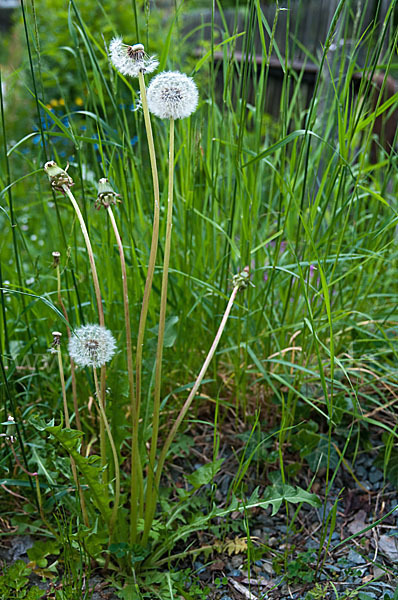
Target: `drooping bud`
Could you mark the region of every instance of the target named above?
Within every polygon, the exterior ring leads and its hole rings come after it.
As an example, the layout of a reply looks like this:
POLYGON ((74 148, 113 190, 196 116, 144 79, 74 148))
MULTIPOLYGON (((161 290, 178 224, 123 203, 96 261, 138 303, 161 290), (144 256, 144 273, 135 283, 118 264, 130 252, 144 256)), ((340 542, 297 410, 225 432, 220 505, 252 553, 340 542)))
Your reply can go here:
POLYGON ((237 290, 241 291, 247 288, 249 284, 255 287, 253 283, 251 282, 250 281, 250 271, 249 266, 246 266, 241 272, 233 276, 233 285, 234 287, 239 286, 237 290))
POLYGON ((98 191, 97 198, 94 205, 98 211, 102 206, 107 209, 110 205, 114 205, 121 201, 120 199, 120 195, 114 191, 107 178, 101 178, 98 183, 98 191))
POLYGON ((53 189, 65 193, 63 186, 65 186, 69 188, 75 184, 72 179, 66 172, 69 167, 68 164, 65 170, 59 167, 55 161, 49 161, 44 165, 44 169, 48 176, 50 182, 53 189))
POLYGON ((16 431, 15 421, 13 417, 14 416, 8 415, 7 422, 6 434, 5 435, 9 442, 12 444, 16 441, 16 436, 14 435, 16 431))

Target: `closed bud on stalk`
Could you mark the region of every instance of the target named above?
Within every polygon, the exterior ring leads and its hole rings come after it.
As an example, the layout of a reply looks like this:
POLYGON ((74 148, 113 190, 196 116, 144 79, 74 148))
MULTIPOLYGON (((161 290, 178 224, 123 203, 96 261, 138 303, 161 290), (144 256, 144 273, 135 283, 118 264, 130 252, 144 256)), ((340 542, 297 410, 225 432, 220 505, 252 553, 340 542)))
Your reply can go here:
POLYGON ((254 287, 254 283, 250 282, 250 271, 249 266, 247 266, 239 273, 234 275, 232 279, 234 287, 239 286, 237 290, 241 291, 245 289, 250 285, 254 287))
POLYGON ((52 267, 55 268, 59 265, 60 259, 60 252, 56 251, 54 251, 53 253, 52 251, 53 262, 52 267))
POLYGON ((13 444, 16 440, 16 436, 14 435, 16 432, 16 428, 15 421, 12 415, 8 415, 7 420, 3 425, 7 425, 5 434, 1 434, 1 437, 5 437, 7 441, 11 444, 13 444))
POLYGON ((55 161, 50 161, 44 164, 44 169, 47 174, 49 178, 50 183, 54 190, 60 191, 64 193, 63 186, 72 187, 74 184, 73 179, 68 175, 67 170, 69 167, 69 163, 65 170, 58 166, 55 161))
POLYGON ((49 349, 50 354, 55 354, 57 353, 57 349, 61 344, 61 339, 62 333, 57 331, 53 331, 55 332, 52 332, 53 340, 49 349))
POLYGON ((59 346, 61 342, 60 340, 63 333, 56 331, 55 331, 52 332, 53 338, 52 347, 59 346))
POLYGON ((94 205, 98 211, 101 207, 107 208, 111 205, 115 205, 119 202, 121 202, 120 195, 114 191, 107 178, 101 178, 98 183, 98 191, 97 198, 94 205))

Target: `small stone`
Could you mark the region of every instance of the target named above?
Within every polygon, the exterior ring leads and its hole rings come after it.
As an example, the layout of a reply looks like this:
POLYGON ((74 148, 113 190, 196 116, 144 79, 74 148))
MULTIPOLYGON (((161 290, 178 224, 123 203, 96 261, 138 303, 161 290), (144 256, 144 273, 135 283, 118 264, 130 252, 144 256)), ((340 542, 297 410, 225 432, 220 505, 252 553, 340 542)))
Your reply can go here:
MULTIPOLYGON (((271 527, 266 526, 262 527, 262 530, 265 535, 265 533, 268 534, 272 534, 273 530, 273 528, 271 527)), ((397 516, 398 518, 398 514, 397 512, 397 516)))
POLYGON ((352 548, 349 552, 348 556, 348 560, 356 565, 358 565, 366 563, 366 560, 359 554, 354 550, 352 548))
POLYGON ((376 594, 376 596, 386 589, 387 585, 383 583, 377 584, 379 583, 373 583, 373 582, 368 586, 366 587, 366 591, 368 591, 376 594))
POLYGON ((325 564, 324 568, 331 571, 340 572, 341 570, 341 569, 338 565, 332 564, 325 564))
POLYGON ((237 569, 234 569, 230 571, 229 574, 234 577, 240 577, 242 573, 241 574, 241 570, 237 569))
POLYGON ((355 474, 358 479, 366 478, 367 474, 365 467, 360 465, 361 466, 355 466, 355 474))
POLYGON ((278 541, 276 537, 270 537, 268 541, 268 546, 272 548, 276 547, 278 543, 278 541))
POLYGON ((376 566, 373 569, 373 576, 376 578, 384 576, 385 570, 380 568, 376 566))
POLYGON ((242 565, 243 561, 242 557, 240 555, 236 555, 231 558, 231 563, 234 569, 236 569, 240 567, 242 565))
POLYGON ((372 470, 374 468, 372 468, 368 476, 369 481, 374 484, 375 483, 383 480, 383 474, 381 470, 380 469, 376 469, 372 470))

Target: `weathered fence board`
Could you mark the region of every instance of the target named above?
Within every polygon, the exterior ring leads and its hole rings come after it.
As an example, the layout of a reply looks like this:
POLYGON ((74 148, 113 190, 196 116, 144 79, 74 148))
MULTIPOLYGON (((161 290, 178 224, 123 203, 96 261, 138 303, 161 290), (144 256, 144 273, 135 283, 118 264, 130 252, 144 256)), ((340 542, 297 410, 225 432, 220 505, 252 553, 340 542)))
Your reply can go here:
MULTIPOLYGON (((339 0, 291 0, 289 10, 285 9, 288 3, 280 3, 278 12, 275 3, 262 6, 265 21, 264 32, 268 51, 271 42, 270 33, 274 27, 273 51, 270 59, 265 55, 256 21, 254 29, 256 34, 248 41, 244 35, 236 38, 235 42, 229 45, 230 50, 226 57, 223 51, 214 52, 214 59, 220 66, 225 60, 238 65, 244 61, 249 61, 259 65, 265 60, 269 60, 269 75, 267 86, 266 111, 276 117, 279 113, 283 82, 283 74, 286 67, 301 77, 300 92, 298 99, 299 105, 307 106, 312 94, 319 67, 319 61, 339 0), (289 56, 284 56, 287 47, 289 56)), ((337 62, 336 58, 341 48, 340 41, 352 37, 359 38, 376 18, 378 23, 382 23, 389 7, 389 2, 382 0, 348 0, 336 25, 332 46, 330 50, 330 63, 337 62)), ((248 30, 249 9, 238 10, 225 10, 223 16, 216 10, 213 17, 215 28, 219 35, 215 40, 215 45, 233 35, 248 30)), ((210 41, 212 15, 209 11, 193 11, 185 16, 184 32, 198 30, 190 39, 199 48, 201 40, 210 41)), ((363 57, 359 51, 358 58, 358 68, 363 67, 363 57)), ((249 89, 248 101, 254 100, 249 89)))

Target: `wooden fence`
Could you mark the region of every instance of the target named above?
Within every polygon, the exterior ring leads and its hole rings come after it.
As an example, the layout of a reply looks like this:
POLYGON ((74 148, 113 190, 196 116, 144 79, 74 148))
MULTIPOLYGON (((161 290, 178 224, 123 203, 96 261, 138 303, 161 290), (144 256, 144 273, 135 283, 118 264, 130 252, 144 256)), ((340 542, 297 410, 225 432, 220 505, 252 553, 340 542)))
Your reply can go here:
MULTIPOLYGON (((265 111, 275 117, 279 115, 280 103, 285 68, 290 71, 293 80, 300 75, 300 92, 296 100, 302 108, 307 107, 312 96, 319 67, 319 59, 322 53, 326 38, 338 5, 338 0, 290 0, 290 10, 286 9, 288 2, 280 0, 278 13, 275 2, 262 6, 264 17, 263 32, 268 46, 270 42, 270 34, 274 27, 274 45, 272 54, 269 58, 269 71, 265 111), (288 56, 284 55, 287 47, 288 56)), ((389 0, 347 0, 336 26, 334 38, 328 56, 329 64, 340 65, 341 61, 347 60, 354 49, 354 43, 349 42, 351 37, 358 40, 372 23, 377 23, 380 29, 390 5, 389 0)), ((230 44, 227 59, 232 68, 247 60, 255 62, 259 68, 264 59, 257 20, 257 15, 253 14, 253 26, 248 29, 249 8, 237 11, 233 9, 224 11, 223 15, 216 11, 213 16, 216 34, 215 45, 235 34, 251 30, 256 32, 249 41, 245 35, 237 37, 234 44, 230 44)), ((201 40, 210 41, 212 16, 210 10, 205 11, 193 11, 185 16, 184 33, 199 29, 188 39, 199 48, 201 40)), ((222 76, 225 57, 223 49, 215 50, 214 59, 219 68, 219 88, 223 85, 222 76)), ((367 48, 365 40, 361 48, 355 50, 359 72, 364 65, 367 48)), ((253 101, 253 92, 249 90, 248 102, 253 101)), ((201 55, 204 51, 197 50, 197 56, 201 55)), ((292 80, 291 94, 295 85, 292 80)))

